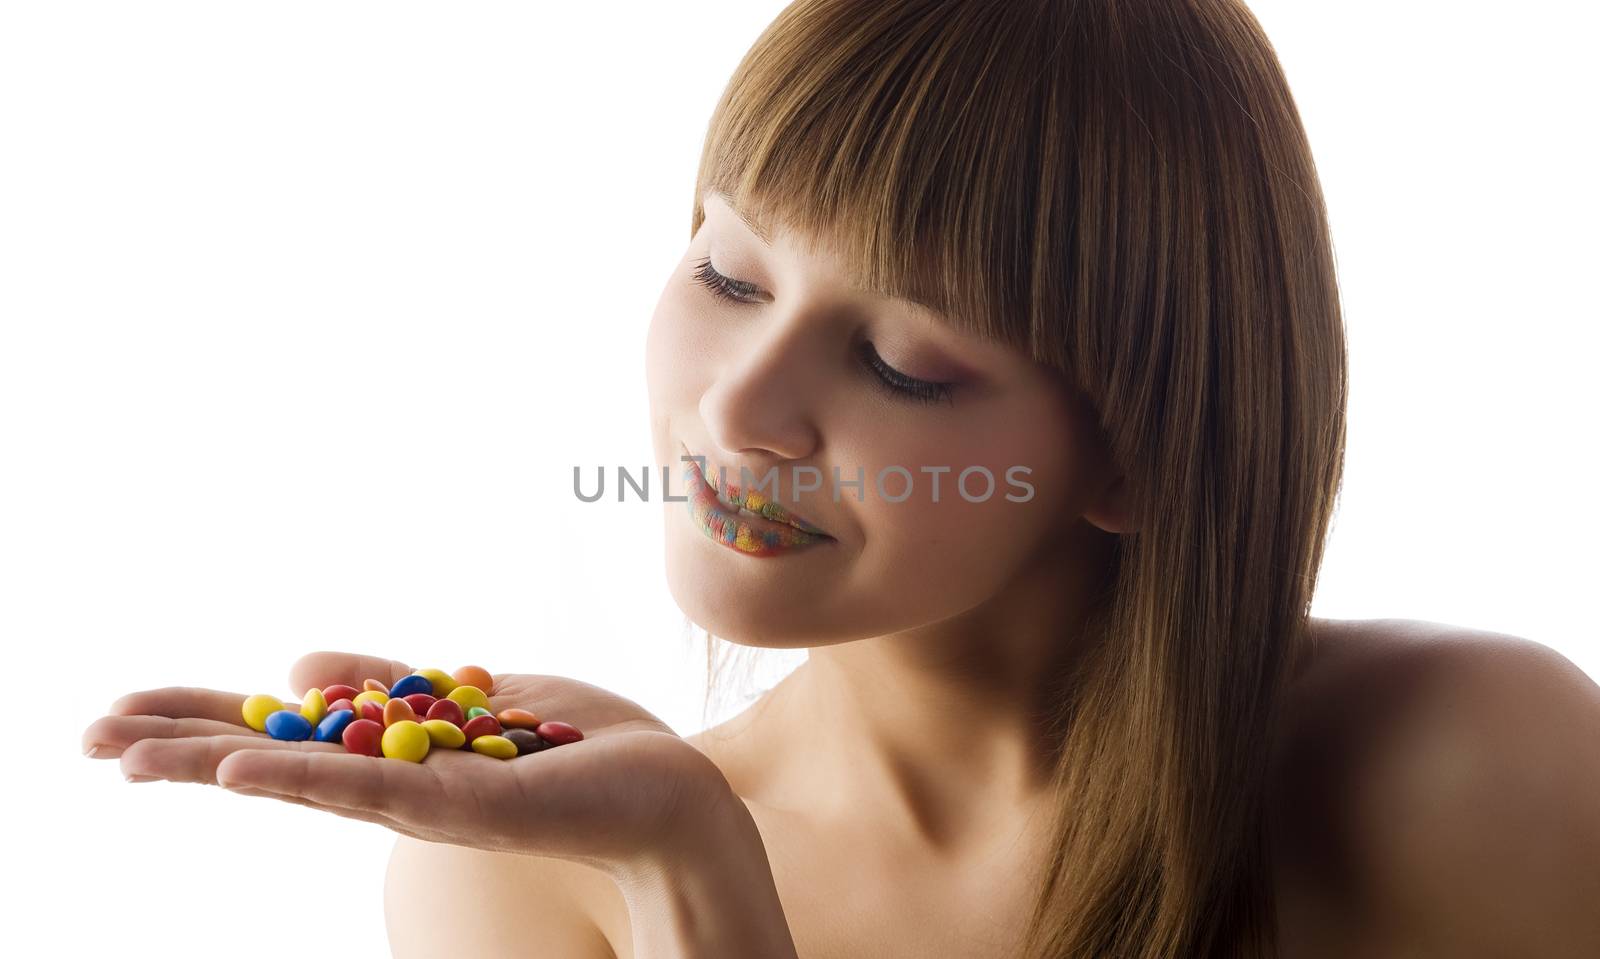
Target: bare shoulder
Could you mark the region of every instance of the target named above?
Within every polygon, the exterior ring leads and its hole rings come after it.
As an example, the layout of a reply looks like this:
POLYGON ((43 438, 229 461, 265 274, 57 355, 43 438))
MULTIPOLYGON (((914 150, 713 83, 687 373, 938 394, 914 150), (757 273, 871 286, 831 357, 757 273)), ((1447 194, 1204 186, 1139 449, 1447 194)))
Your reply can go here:
MULTIPOLYGON (((400 836, 391 855, 385 886, 385 914, 395 959, 424 959, 460 953, 502 957, 561 957, 565 959, 633 959, 632 927, 626 902, 613 880, 597 869, 560 859, 517 855, 422 841, 400 836), (460 920, 439 924, 440 914, 460 920)), ((684 738, 715 761, 732 782, 741 781, 740 751, 731 747, 751 716, 742 714, 716 728, 684 738)))
POLYGON ((1288 712, 1275 746, 1273 817, 1285 955, 1321 955, 1600 956, 1600 924, 1593 905, 1600 900, 1600 687, 1568 659, 1541 643, 1508 635, 1433 623, 1393 619, 1361 621, 1313 620, 1315 652, 1292 688, 1288 712))
POLYGON ((613 919, 607 909, 622 902, 611 879, 595 869, 565 860, 519 855, 399 837, 392 853, 385 882, 385 912, 392 955, 399 959, 421 959, 454 954, 506 957, 570 957, 574 959, 616 959, 605 927, 613 919), (453 921, 440 923, 439 916, 451 916, 453 921))

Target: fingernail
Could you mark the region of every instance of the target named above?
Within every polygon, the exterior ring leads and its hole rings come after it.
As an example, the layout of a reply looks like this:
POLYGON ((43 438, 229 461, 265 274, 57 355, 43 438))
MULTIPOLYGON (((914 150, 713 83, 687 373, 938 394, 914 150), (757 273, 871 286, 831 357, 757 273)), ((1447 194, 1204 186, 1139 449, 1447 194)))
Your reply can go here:
POLYGON ((97 744, 92 744, 84 750, 84 754, 86 757, 95 758, 98 754, 101 747, 97 744))
POLYGON ((134 783, 149 782, 161 778, 156 776, 138 775, 131 775, 125 775, 126 782, 134 783))

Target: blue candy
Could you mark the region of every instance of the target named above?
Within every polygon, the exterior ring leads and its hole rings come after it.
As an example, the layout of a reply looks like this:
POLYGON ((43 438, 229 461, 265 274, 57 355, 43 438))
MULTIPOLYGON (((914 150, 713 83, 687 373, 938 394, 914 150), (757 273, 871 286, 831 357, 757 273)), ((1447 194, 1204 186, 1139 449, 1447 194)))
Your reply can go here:
POLYGON ((265 730, 272 738, 280 740, 296 741, 309 739, 312 733, 312 723, 298 712, 285 709, 270 713, 265 719, 265 730))
POLYGON ((394 684, 389 693, 391 700, 417 693, 433 694, 433 684, 427 677, 416 674, 410 674, 402 678, 394 684))
POLYGON ((330 713, 318 724, 313 738, 320 742, 342 742, 342 736, 345 728, 355 717, 354 711, 342 709, 330 713))

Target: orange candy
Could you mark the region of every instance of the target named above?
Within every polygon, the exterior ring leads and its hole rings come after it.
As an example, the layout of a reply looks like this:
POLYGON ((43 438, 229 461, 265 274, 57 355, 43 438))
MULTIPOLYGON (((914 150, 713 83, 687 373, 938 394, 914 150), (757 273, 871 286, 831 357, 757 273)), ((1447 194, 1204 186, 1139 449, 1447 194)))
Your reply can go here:
POLYGON ((364 681, 362 689, 383 692, 387 696, 390 687, 376 679, 369 678, 364 681))
POLYGON ((411 704, 402 698, 388 700, 383 706, 383 726, 388 727, 400 721, 408 721, 417 722, 418 718, 411 704))
POLYGON ((541 718, 531 711, 517 708, 508 708, 499 712, 496 717, 503 728, 519 728, 534 729, 542 722, 541 718))
POLYGON ((458 684, 475 686, 487 695, 492 695, 493 680, 491 674, 481 667, 473 665, 459 667, 451 676, 458 684))

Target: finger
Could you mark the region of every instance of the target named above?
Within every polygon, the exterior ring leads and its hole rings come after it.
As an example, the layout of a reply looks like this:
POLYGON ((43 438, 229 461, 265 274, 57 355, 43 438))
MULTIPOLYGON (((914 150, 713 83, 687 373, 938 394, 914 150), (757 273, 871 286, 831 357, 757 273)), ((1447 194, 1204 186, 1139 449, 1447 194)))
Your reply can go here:
POLYGON ((473 779, 503 773, 500 763, 475 753, 441 749, 430 752, 423 764, 394 760, 374 761, 372 757, 346 752, 316 752, 242 748, 229 756, 216 769, 218 783, 229 789, 246 788, 307 801, 337 811, 363 811, 424 834, 441 835, 457 834, 480 809, 473 779))
POLYGON ((117 758, 132 743, 145 738, 177 738, 228 735, 242 735, 266 738, 266 734, 257 732, 241 725, 209 719, 185 717, 177 718, 155 715, 113 715, 99 718, 85 730, 82 739, 83 751, 92 758, 117 758))
MULTIPOLYGON (((276 799, 378 824, 413 837, 433 841, 447 841, 441 833, 418 831, 404 823, 372 810, 339 806, 218 780, 218 767, 228 756, 242 752, 282 750, 301 752, 313 750, 315 754, 340 753, 355 759, 373 759, 348 753, 338 744, 304 741, 280 741, 252 732, 243 736, 206 736, 175 740, 163 744, 142 746, 121 765, 125 776, 151 776, 172 781, 215 784, 243 794, 276 799)), ((382 762, 373 765, 414 765, 395 762, 382 762)), ((152 721, 158 717, 137 717, 152 721)))
POLYGON ((383 826, 392 830, 415 838, 433 841, 443 841, 435 834, 425 834, 417 831, 408 826, 371 811, 332 806, 289 795, 280 794, 269 791, 230 784, 226 787, 228 791, 247 796, 265 798, 319 810, 383 826))
POLYGON ((359 689, 366 678, 375 678, 390 686, 413 671, 411 667, 401 662, 381 657, 333 651, 317 651, 302 656, 292 666, 290 672, 290 686, 296 696, 304 696, 307 690, 342 683, 359 689))
MULTIPOLYGON (((242 706, 246 696, 242 694, 194 687, 167 687, 134 692, 123 696, 113 703, 107 712, 113 715, 149 715, 176 718, 193 717, 231 723, 243 728, 242 706)), ((285 702, 286 709, 298 710, 300 705, 285 702)))
POLYGON ((284 741, 252 735, 214 735, 197 737, 141 739, 127 746, 121 755, 121 768, 124 776, 150 776, 177 782, 192 782, 217 784, 216 773, 218 765, 232 752, 248 749, 305 753, 321 753, 334 752, 348 754, 342 744, 311 741, 284 741))
POLYGON ((504 846, 492 841, 487 841, 473 834, 455 835, 424 827, 398 821, 373 811, 334 806, 315 802, 299 797, 275 793, 269 791, 240 786, 229 786, 227 790, 241 795, 264 798, 314 809, 353 819, 376 824, 408 837, 430 842, 460 845, 491 851, 503 851, 504 846))

